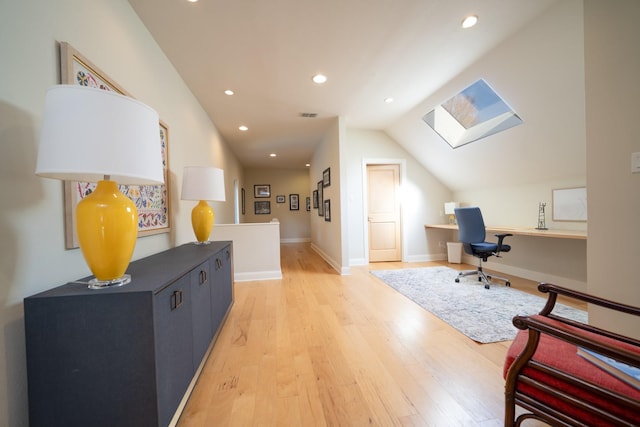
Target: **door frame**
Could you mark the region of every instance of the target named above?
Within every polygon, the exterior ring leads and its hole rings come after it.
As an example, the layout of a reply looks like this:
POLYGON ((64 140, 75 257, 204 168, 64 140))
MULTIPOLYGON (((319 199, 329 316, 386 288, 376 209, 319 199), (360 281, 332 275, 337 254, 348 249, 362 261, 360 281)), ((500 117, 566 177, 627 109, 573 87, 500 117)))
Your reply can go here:
POLYGON ((400 218, 401 224, 400 229, 401 249, 402 247, 401 261, 406 263, 407 245, 405 227, 406 222, 404 218, 403 205, 404 184, 406 181, 406 159, 390 158, 362 158, 362 178, 363 188, 362 186, 363 204, 362 208, 363 214, 363 227, 364 255, 367 265, 369 262, 369 241, 368 218, 368 185, 367 166, 372 165, 399 165, 399 189, 400 194, 399 199, 400 218))

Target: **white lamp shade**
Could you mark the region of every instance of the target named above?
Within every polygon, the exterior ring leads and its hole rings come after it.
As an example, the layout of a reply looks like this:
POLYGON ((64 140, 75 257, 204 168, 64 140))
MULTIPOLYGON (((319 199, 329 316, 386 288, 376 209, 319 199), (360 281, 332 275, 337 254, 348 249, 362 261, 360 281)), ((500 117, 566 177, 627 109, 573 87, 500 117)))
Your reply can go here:
POLYGON ((107 176, 120 184, 162 184, 164 180, 159 128, 159 117, 156 111, 137 100, 109 91, 73 85, 58 85, 49 89, 47 93, 36 170, 36 174, 43 177, 90 182, 102 180, 107 176))
POLYGON ((192 166, 184 168, 181 197, 182 200, 190 200, 225 201, 225 196, 224 173, 222 169, 211 167, 201 167, 192 166))
POLYGON ((444 205, 444 211, 446 215, 453 215, 455 214, 454 209, 458 207, 459 207, 459 203, 455 202, 446 202, 444 205))

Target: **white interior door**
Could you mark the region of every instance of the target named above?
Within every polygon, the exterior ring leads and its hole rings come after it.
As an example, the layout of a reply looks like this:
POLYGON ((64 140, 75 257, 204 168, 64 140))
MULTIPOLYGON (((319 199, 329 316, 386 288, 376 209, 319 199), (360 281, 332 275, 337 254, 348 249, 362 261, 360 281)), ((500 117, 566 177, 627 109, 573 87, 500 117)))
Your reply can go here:
POLYGON ((394 261, 402 260, 401 241, 401 227, 399 193, 399 165, 395 164, 386 165, 367 165, 367 173, 369 252, 369 262, 394 261))

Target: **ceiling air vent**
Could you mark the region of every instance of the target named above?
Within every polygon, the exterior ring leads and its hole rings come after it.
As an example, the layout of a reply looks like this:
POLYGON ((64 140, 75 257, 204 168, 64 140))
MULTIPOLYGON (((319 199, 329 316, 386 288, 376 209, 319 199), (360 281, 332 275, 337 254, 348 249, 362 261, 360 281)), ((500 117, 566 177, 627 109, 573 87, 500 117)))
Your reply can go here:
POLYGON ((309 118, 313 118, 317 117, 318 114, 316 113, 300 113, 300 117, 309 118))

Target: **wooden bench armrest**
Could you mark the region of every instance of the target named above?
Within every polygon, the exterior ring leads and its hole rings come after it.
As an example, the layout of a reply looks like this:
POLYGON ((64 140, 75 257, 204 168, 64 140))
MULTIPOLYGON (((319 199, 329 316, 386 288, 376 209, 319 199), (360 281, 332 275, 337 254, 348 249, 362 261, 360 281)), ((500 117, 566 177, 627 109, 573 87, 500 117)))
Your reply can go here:
POLYGON ((619 344, 623 343, 635 346, 640 350, 640 341, 608 332, 592 326, 584 325, 584 327, 576 326, 575 322, 570 322, 555 318, 551 319, 542 315, 535 315, 533 316, 516 316, 513 320, 513 324, 520 329, 534 331, 551 336, 615 359, 624 363, 640 368, 640 353, 632 351, 619 344), (603 339, 605 337, 610 339, 603 339))
POLYGON ((615 311, 636 316, 640 316, 640 308, 616 302, 599 297, 576 291, 552 284, 546 283, 542 283, 538 285, 538 291, 548 294, 547 303, 539 313, 539 315, 600 335, 638 346, 640 341, 624 336, 593 326, 562 317, 557 315, 552 312, 557 300, 558 295, 562 295, 568 298, 585 302, 609 309, 615 311))
POLYGON ((567 297, 614 310, 625 313, 640 316, 640 308, 616 302, 599 297, 576 291, 552 284, 548 283, 542 283, 538 285, 538 289, 540 292, 549 294, 547 304, 540 313, 542 315, 546 315, 550 313, 556 301, 557 295, 562 295, 567 297))
POLYGON ((558 295, 634 316, 640 316, 639 308, 542 282, 537 289, 548 294, 547 302, 539 314, 514 317, 513 324, 528 334, 520 333, 510 348, 505 367, 505 426, 519 426, 524 419, 535 418, 554 425, 590 425, 591 419, 607 422, 611 425, 639 425, 640 402, 636 393, 632 395, 623 387, 633 388, 618 380, 601 379, 588 371, 581 371, 580 364, 590 365, 588 361, 580 362, 576 347, 581 347, 640 369, 640 340, 624 336, 584 323, 566 318, 553 313, 558 295), (515 405, 519 405, 530 412, 516 416, 515 405))

